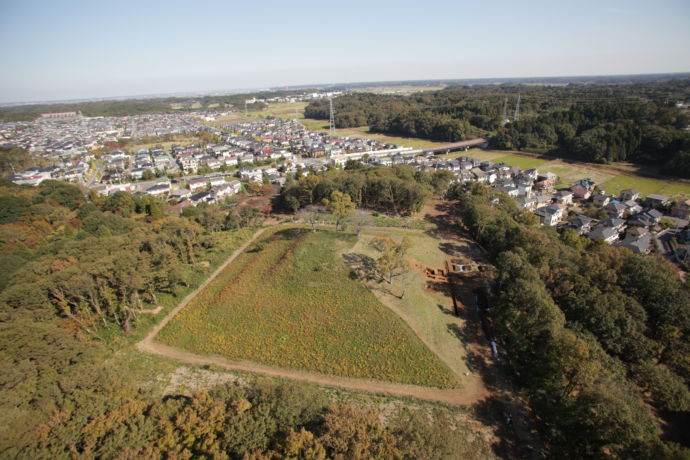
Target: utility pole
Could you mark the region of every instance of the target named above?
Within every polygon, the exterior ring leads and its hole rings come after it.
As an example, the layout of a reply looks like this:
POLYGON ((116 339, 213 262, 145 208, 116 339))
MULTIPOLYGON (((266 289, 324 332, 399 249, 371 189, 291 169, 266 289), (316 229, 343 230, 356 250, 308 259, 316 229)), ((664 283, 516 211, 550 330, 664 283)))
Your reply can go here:
POLYGON ((330 130, 331 135, 334 137, 336 136, 336 131, 334 117, 335 113, 333 107, 332 101, 332 97, 329 96, 329 110, 330 114, 329 118, 330 130))
POLYGON ((518 93, 518 96, 515 111, 514 117, 514 121, 518 121, 519 119, 519 115, 520 97, 520 93, 518 93))

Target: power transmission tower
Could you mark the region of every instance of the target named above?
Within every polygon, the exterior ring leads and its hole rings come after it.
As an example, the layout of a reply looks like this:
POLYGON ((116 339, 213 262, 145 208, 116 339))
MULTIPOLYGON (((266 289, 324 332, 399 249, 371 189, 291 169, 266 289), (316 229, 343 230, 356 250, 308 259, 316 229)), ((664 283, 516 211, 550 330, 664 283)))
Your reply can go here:
POLYGON ((501 124, 504 125, 506 124, 507 118, 507 109, 508 99, 507 95, 504 99, 503 109, 502 114, 501 124))
POLYGON ((332 97, 329 97, 329 108, 330 114, 329 118, 330 130, 331 135, 335 137, 336 133, 335 123, 334 118, 335 113, 333 108, 332 97))
POLYGON ((245 118, 249 117, 248 116, 247 109, 247 100, 244 101, 245 111, 245 118))
POLYGON ((520 93, 518 93, 518 96, 515 111, 514 117, 514 121, 518 121, 519 119, 519 115, 520 97, 520 93))

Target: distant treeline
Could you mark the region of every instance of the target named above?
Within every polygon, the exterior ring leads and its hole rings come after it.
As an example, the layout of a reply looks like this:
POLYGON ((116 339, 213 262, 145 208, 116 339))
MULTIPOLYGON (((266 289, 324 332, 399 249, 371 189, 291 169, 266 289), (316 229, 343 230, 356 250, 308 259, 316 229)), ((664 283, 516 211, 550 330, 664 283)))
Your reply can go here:
MULTIPOLYGON (((84 116, 123 116, 156 113, 178 113, 188 111, 194 111, 230 108, 237 110, 244 110, 244 103, 246 99, 259 98, 284 97, 302 93, 302 91, 282 91, 280 92, 262 92, 243 94, 191 97, 176 97, 141 99, 113 100, 71 103, 52 103, 6 107, 0 107, 0 121, 30 121, 36 119, 41 113, 81 111, 84 116), (172 106, 177 104, 181 105, 179 109, 173 109, 172 106)), ((260 110, 267 106, 262 103, 258 102, 247 106, 253 110, 260 110)))
POLYGON ((490 312, 498 338, 500 356, 537 413, 544 437, 549 441, 555 458, 689 458, 690 451, 660 441, 656 417, 687 417, 690 406, 690 290, 666 261, 657 256, 637 255, 628 250, 581 238, 574 230, 567 230, 560 235, 550 228, 540 227, 533 214, 522 210, 504 193, 480 184, 453 185, 449 194, 458 200, 459 211, 468 230, 488 251, 499 273, 490 312), (652 413, 645 403, 651 404, 662 412, 652 413))
MULTIPOLYGON (((374 132, 444 141, 456 141, 479 135, 493 135, 492 148, 534 151, 591 162, 630 161, 664 166, 665 173, 690 178, 690 140, 685 129, 690 123, 687 110, 674 106, 677 101, 690 101, 690 79, 679 79, 664 82, 612 85, 595 84, 591 85, 539 86, 516 85, 451 87, 440 91, 415 94, 409 97, 365 94, 348 95, 333 100, 336 126, 342 128, 367 125, 374 132), (518 94, 520 95, 519 120, 515 119, 518 94)), ((317 100, 305 107, 305 116, 309 118, 329 119, 329 101, 317 100)))

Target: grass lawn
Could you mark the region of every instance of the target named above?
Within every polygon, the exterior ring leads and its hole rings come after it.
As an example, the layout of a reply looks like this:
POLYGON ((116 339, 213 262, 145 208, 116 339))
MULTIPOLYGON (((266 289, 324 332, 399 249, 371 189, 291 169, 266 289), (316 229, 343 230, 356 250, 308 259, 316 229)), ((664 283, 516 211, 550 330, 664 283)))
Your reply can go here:
MULTIPOLYGON (((290 119, 295 118, 299 119, 303 117, 304 108, 307 106, 307 102, 295 102, 291 103, 280 103, 270 104, 263 110, 250 110, 246 113, 251 117, 259 117, 263 118, 267 116, 286 118, 290 119)), ((244 111, 239 109, 238 113, 244 116, 244 111)))
POLYGON ((615 177, 615 174, 605 173, 600 170, 577 165, 562 163, 558 161, 553 161, 543 165, 538 171, 551 172, 558 176, 558 186, 570 186, 579 180, 585 178, 590 178, 595 181, 596 184, 601 184, 615 177))
POLYGON ((311 131, 318 132, 324 132, 328 131, 329 123, 327 120, 321 120, 301 118, 297 118, 301 124, 305 126, 306 129, 311 131))
MULTIPOLYGON (((455 331, 461 330, 463 326, 461 319, 446 313, 439 307, 449 300, 441 294, 424 289, 425 283, 420 272, 413 269, 406 276, 396 279, 390 287, 385 282, 377 285, 374 281, 371 287, 379 299, 402 317, 411 325, 422 340, 459 376, 463 376, 469 371, 466 360, 465 343, 459 339, 455 331), (403 283, 407 286, 406 294, 401 300, 398 295, 403 289, 403 283)), ((408 253, 408 260, 417 261, 432 267, 441 268, 448 256, 442 249, 443 241, 421 232, 385 231, 368 228, 362 231, 356 245, 351 248, 350 252, 376 257, 379 255, 368 243, 375 237, 389 237, 397 239, 407 237, 411 239, 413 244, 408 253)), ((464 243, 455 241, 452 243, 459 248, 464 243)), ((472 248, 466 248, 469 253, 472 248)))
POLYGON ((164 328, 158 337, 162 342, 198 353, 215 354, 238 360, 244 359, 271 365, 290 367, 328 374, 448 388, 457 384, 457 378, 443 362, 427 348, 402 319, 383 305, 358 280, 350 278, 350 270, 337 252, 354 246, 356 235, 328 231, 310 232, 304 229, 282 228, 266 236, 250 250, 242 254, 164 328))
POLYGON ((423 148, 432 147, 444 144, 444 142, 436 142, 423 139, 415 138, 392 136, 376 133, 370 133, 367 126, 362 127, 337 129, 337 133, 339 136, 343 136, 363 138, 375 140, 384 143, 390 143, 399 145, 404 147, 419 148, 423 148))
POLYGON ((135 154, 141 149, 145 149, 147 150, 153 147, 160 146, 165 150, 169 150, 172 145, 180 145, 182 146, 194 144, 198 144, 201 140, 199 138, 192 136, 184 136, 186 137, 181 137, 177 140, 173 141, 158 142, 148 143, 134 143, 126 146, 125 149, 127 152, 135 154))
POLYGON ((668 195, 672 197, 685 196, 690 196, 690 183, 664 181, 646 178, 621 175, 603 183, 601 186, 607 193, 618 195, 623 189, 635 189, 640 191, 643 196, 651 194, 661 194, 668 195))
POLYGON ((549 162, 547 160, 543 160, 538 158, 534 158, 525 156, 509 154, 492 160, 496 163, 504 163, 510 166, 518 166, 524 170, 534 168, 538 168, 549 162))

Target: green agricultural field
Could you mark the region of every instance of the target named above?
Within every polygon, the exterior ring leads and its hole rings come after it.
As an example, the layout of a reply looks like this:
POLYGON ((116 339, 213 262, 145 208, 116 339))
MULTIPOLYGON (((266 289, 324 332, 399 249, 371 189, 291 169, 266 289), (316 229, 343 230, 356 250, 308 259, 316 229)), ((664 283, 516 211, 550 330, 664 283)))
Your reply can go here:
POLYGON ((554 161, 542 165, 539 169, 540 172, 552 172, 558 176, 558 181, 557 185, 562 187, 569 186, 581 179, 586 178, 590 178, 597 184, 601 184, 615 177, 615 174, 605 173, 600 170, 578 165, 562 163, 558 161, 554 161))
POLYGON ((358 238, 354 235, 329 231, 312 232, 297 228, 283 228, 265 237, 252 248, 242 254, 164 328, 158 337, 165 343, 198 353, 221 355, 231 359, 244 360, 335 375, 448 388, 457 385, 457 376, 434 354, 422 342, 402 319, 383 305, 358 280, 350 278, 350 270, 339 253, 353 246, 358 238))
POLYGON ((623 189, 636 189, 644 196, 651 194, 664 194, 672 197, 685 196, 690 196, 690 183, 665 181, 632 176, 623 176, 621 175, 599 185, 608 193, 618 195, 623 189))
MULTIPOLYGON (((247 115, 254 117, 275 117, 292 119, 295 118, 302 118, 304 109, 308 104, 305 102, 294 102, 290 103, 279 103, 269 104, 264 110, 248 110, 247 115)), ((242 109, 239 113, 243 114, 242 109)))
POLYGON ((538 168, 549 162, 547 160, 526 156, 509 154, 509 155, 502 156, 492 160, 496 163, 504 163, 510 166, 518 166, 523 169, 538 168))
POLYGON ((327 120, 320 120, 303 118, 299 117, 298 119, 301 124, 305 126, 305 128, 311 131, 318 132, 324 132, 328 131, 328 126, 329 124, 327 120))

